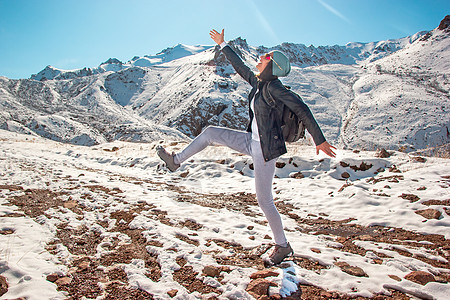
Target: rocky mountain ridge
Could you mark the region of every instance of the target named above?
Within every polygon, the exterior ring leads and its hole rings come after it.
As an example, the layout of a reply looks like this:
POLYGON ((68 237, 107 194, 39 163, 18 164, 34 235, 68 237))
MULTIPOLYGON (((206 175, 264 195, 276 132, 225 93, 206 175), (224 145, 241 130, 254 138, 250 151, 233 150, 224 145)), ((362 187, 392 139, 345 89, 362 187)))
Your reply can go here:
MULTIPOLYGON (((177 45, 153 56, 135 57, 126 64, 116 59, 109 59, 96 68, 64 71, 49 66, 29 79, 16 80, 0 77, 0 128, 8 130, 42 136, 64 142, 87 145, 116 140, 147 142, 157 139, 185 140, 197 136, 206 125, 218 125, 245 130, 248 118, 247 97, 249 86, 239 77, 221 54, 217 47, 177 45)), ((250 67, 254 67, 260 54, 277 48, 287 53, 293 64, 292 73, 282 81, 299 93, 310 107, 329 140, 342 147, 359 147, 371 150, 378 147, 412 150, 449 144, 449 58, 450 40, 445 18, 439 27, 429 33, 421 32, 407 38, 371 43, 351 43, 344 46, 309 47, 287 43, 271 48, 249 46, 244 39, 238 38, 229 42, 250 67)))

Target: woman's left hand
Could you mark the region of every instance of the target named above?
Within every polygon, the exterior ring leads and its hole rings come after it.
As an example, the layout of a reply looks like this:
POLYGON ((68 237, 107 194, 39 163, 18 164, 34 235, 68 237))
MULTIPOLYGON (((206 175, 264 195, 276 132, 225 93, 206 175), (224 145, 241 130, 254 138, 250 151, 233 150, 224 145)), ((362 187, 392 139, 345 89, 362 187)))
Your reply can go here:
POLYGON ((220 33, 213 29, 213 30, 210 31, 210 37, 219 45, 224 42, 224 29, 222 29, 221 33, 220 33))
POLYGON ((322 151, 329 156, 334 158, 336 155, 334 151, 332 149, 336 150, 336 148, 328 143, 327 141, 326 141, 321 144, 316 146, 316 151, 318 155, 320 150, 322 151))

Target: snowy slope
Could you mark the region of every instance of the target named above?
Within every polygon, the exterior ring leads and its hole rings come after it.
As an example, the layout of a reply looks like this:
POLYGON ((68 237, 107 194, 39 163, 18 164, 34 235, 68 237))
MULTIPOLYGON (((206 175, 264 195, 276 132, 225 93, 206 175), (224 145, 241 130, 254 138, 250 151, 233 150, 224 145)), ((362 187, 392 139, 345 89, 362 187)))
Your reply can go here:
MULTIPOLYGON (((130 109, 117 104, 111 96, 104 92, 108 82, 109 76, 105 75, 84 77, 70 80, 46 81, 42 82, 31 80, 11 80, 0 77, 0 101, 3 109, 0 115, 0 128, 18 132, 35 134, 59 141, 83 145, 91 145, 114 140, 143 141, 151 141, 168 137, 181 140, 187 138, 178 131, 139 117, 130 109)), ((117 99, 123 99, 128 95, 112 94, 117 99)), ((127 73, 132 73, 134 69, 127 69, 127 73)))
POLYGON ((308 46, 301 44, 284 43, 278 46, 270 48, 258 47, 258 53, 262 54, 275 49, 282 51, 287 54, 291 62, 301 67, 316 66, 327 64, 340 64, 351 65, 375 61, 406 47, 410 44, 414 42, 427 32, 419 32, 412 36, 399 39, 365 43, 349 43, 344 46, 335 45, 333 46, 323 46, 315 47, 312 45, 308 46))
MULTIPOLYGON (((0 115, 0 128, 39 135, 59 141, 89 145, 115 140, 148 141, 166 138, 180 140, 196 137, 207 125, 219 125, 242 130, 246 128, 248 117, 247 98, 249 87, 234 71, 215 46, 187 46, 181 44, 152 56, 136 57, 126 63, 111 58, 97 68, 66 71, 48 67, 28 80, 12 80, 0 77, 0 102, 3 109, 0 115)), ((341 147, 372 149, 380 147, 410 150, 449 144, 448 124, 448 31, 437 29, 429 33, 420 32, 413 36, 401 39, 369 43, 351 43, 344 46, 323 46, 317 47, 284 43, 273 48, 253 47, 240 38, 229 42, 250 67, 254 68, 259 55, 272 49, 280 49, 289 55, 293 64, 292 73, 282 81, 298 92, 310 107, 329 141, 341 147)))
POLYGON ((343 143, 351 147, 358 145, 371 145, 375 147, 380 144, 387 148, 406 147, 420 149, 437 146, 449 143, 450 138, 449 134, 450 122, 449 114, 450 108, 450 36, 449 31, 435 29, 423 38, 395 53, 366 66, 367 72, 361 75, 353 85, 354 97, 344 121, 342 139, 343 143))

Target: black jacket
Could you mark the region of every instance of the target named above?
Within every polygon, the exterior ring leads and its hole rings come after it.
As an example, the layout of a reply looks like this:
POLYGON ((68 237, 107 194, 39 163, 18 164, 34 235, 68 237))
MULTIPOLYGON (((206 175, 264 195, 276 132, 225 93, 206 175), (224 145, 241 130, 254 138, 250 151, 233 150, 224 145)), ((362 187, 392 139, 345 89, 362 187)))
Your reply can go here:
MULTIPOLYGON (((279 110, 270 106, 263 97, 263 86, 268 84, 269 82, 260 80, 243 62, 228 44, 222 51, 230 62, 238 74, 253 87, 248 97, 249 101, 249 110, 250 120, 246 131, 251 132, 251 123, 254 117, 250 106, 250 102, 256 94, 254 106, 262 150, 265 161, 269 161, 286 153, 287 151, 281 128, 281 114, 279 110)), ((278 78, 270 81, 269 89, 270 94, 275 100, 283 103, 296 113, 303 122, 306 128, 313 138, 316 145, 323 143, 326 139, 307 105, 303 101, 284 86, 278 78)))

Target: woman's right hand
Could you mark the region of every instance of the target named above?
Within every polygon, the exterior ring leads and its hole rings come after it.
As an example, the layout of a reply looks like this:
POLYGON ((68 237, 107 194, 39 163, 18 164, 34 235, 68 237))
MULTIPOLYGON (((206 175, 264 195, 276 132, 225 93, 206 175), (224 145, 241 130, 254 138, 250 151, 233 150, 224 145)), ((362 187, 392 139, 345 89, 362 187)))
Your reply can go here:
POLYGON ((221 33, 218 32, 214 29, 210 31, 210 35, 213 40, 219 45, 221 45, 224 41, 224 29, 222 29, 221 33))

